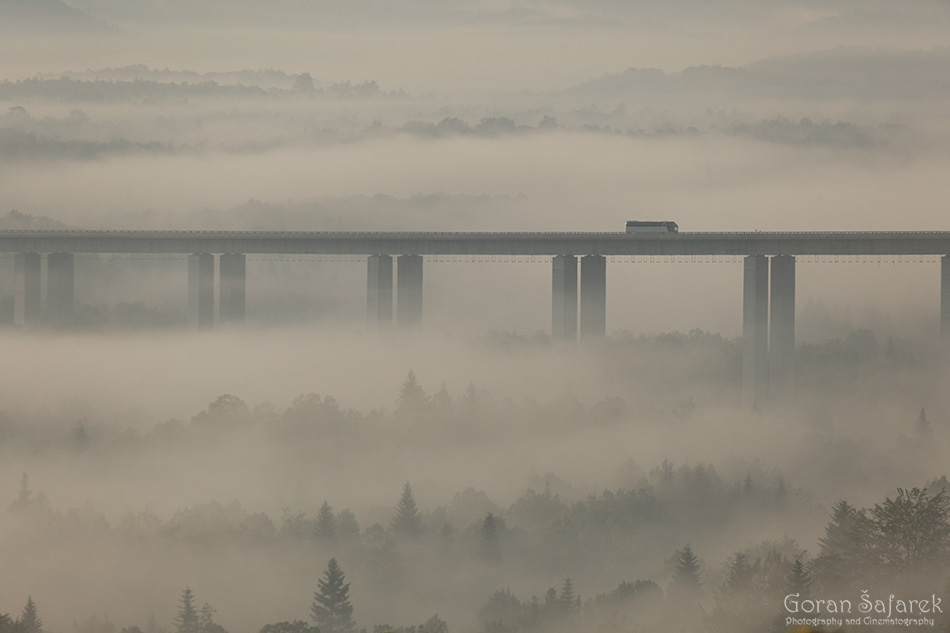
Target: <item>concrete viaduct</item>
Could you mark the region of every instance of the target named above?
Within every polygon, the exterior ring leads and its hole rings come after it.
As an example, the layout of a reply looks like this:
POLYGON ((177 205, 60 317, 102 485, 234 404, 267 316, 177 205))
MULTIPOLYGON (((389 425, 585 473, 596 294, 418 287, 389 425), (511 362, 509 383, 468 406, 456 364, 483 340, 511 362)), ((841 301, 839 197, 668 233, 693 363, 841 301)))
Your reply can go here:
POLYGON ((643 234, 611 233, 420 233, 151 231, 0 231, 0 252, 15 252, 16 285, 15 322, 25 326, 41 317, 41 257, 47 256, 47 320, 66 323, 74 310, 74 253, 114 253, 188 254, 188 313, 191 327, 208 328, 213 326, 215 259, 217 253, 219 320, 238 323, 244 319, 246 254, 367 255, 367 315, 372 324, 392 324, 394 297, 398 297, 395 322, 403 328, 421 323, 423 299, 423 262, 426 255, 479 255, 550 256, 552 260, 552 338, 558 342, 603 337, 606 323, 606 256, 744 256, 743 291, 743 400, 748 407, 786 398, 792 389, 795 340, 795 255, 887 256, 904 255, 941 256, 940 325, 942 340, 950 340, 950 232, 791 232, 643 234))

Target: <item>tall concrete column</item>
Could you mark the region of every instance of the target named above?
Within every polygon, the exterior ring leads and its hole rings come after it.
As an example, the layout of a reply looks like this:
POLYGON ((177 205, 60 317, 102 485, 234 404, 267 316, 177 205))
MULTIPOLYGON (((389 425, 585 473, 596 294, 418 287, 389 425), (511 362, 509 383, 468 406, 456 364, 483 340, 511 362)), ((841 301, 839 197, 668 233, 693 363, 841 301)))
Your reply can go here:
POLYGON ((50 253, 47 258, 47 313, 49 322, 54 325, 65 325, 71 323, 74 315, 75 285, 75 274, 74 255, 70 253, 50 253))
POLYGON ((390 327, 392 323, 393 303, 393 260, 391 255, 370 255, 367 262, 367 322, 370 327, 390 327))
POLYGON ((606 257, 599 255, 589 255, 581 258, 580 302, 580 340, 602 338, 606 333, 606 257))
POLYGON ((744 258, 743 295, 743 347, 742 366, 743 378, 742 389, 744 406, 764 408, 767 406, 768 391, 768 307, 769 261, 765 255, 751 255, 744 258))
POLYGON ((214 255, 207 253, 188 254, 188 321, 190 329, 209 329, 213 327, 214 319, 214 255))
POLYGON ((577 339, 578 303, 578 281, 577 258, 572 255, 559 255, 552 258, 552 339, 557 342, 568 342, 575 343, 577 339))
POLYGON ((399 255, 397 261, 397 325, 401 328, 408 328, 421 325, 423 308, 423 257, 419 255, 399 255))
POLYGON ((945 343, 950 343, 950 255, 946 255, 941 258, 941 281, 940 304, 940 334, 945 343))
POLYGON ((940 340, 938 348, 940 355, 940 365, 939 388, 944 404, 950 404, 950 255, 945 255, 941 259, 940 306, 940 340))
POLYGON ((41 312, 41 254, 33 252, 28 253, 16 253, 15 258, 15 286, 14 309, 14 323, 18 326, 31 326, 39 319, 41 312))
POLYGON ((246 256, 242 254, 235 254, 221 254, 219 261, 219 320, 224 323, 244 323, 246 310, 246 256))
POLYGON ((794 390, 795 318, 795 256, 781 255, 770 258, 770 318, 769 341, 769 397, 772 404, 788 403, 794 390))

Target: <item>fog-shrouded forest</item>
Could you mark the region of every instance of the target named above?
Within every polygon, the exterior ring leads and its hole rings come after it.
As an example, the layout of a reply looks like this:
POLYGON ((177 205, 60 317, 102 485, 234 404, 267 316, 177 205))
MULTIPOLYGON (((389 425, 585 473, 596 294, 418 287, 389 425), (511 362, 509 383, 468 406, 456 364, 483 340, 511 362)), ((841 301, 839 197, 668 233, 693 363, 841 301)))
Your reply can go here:
MULTIPOLYGON (((189 330, 186 255, 75 254, 75 309, 69 324, 16 325, 15 253, 0 255, 0 633, 611 633, 950 630, 950 362, 940 330, 939 256, 800 257, 797 264, 793 398, 770 406, 742 407, 742 258, 612 257, 607 268, 607 337, 570 346, 552 341, 550 257, 426 257, 422 326, 406 332, 368 325, 366 256, 248 255, 246 322, 204 331, 189 330)), ((618 231, 630 219, 675 220, 681 231, 942 231, 950 229, 950 3, 945 0, 590 1, 568 0, 350 0, 0 0, 0 230, 467 231, 618 231)))

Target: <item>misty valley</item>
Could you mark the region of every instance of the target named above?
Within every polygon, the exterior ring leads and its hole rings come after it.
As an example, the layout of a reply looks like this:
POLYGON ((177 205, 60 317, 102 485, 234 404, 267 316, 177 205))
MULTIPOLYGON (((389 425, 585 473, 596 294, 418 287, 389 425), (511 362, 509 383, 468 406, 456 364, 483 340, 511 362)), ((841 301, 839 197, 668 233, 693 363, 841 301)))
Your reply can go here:
POLYGON ((884 0, 442 0, 0 0, 0 573, 0 633, 786 633, 950 631, 950 346, 950 187, 950 2, 884 0), (665 226, 669 235, 627 234, 665 226))
MULTIPOLYGON (((40 408, 7 402, 0 425, 4 501, 2 551, 7 586, 27 593, 45 630, 109 631, 248 630, 505 631, 526 630, 785 630, 786 595, 858 600, 862 590, 911 596, 942 592, 950 514, 943 458, 946 427, 940 408, 924 410, 928 390, 895 394, 880 385, 922 383, 936 369, 923 349, 903 340, 879 342, 871 331, 855 331, 843 339, 799 346, 800 406, 788 411, 739 411, 740 342, 700 332, 658 336, 612 336, 602 347, 556 351, 546 337, 491 334, 450 350, 452 361, 414 356, 427 380, 408 369, 395 381, 373 383, 390 401, 370 410, 313 392, 298 394, 284 405, 223 394, 181 417, 155 420, 151 412, 86 401, 81 393, 40 408), (597 377, 611 374, 615 385, 630 385, 627 396, 530 395, 506 378, 497 393, 473 383, 452 391, 440 377, 445 362, 493 371, 509 363, 559 379, 545 366, 564 363, 597 377)), ((374 339, 372 352, 346 339, 340 344, 363 362, 400 356, 402 342, 374 339)), ((136 336, 111 349, 152 356, 171 339, 136 336)), ((13 631, 34 617, 3 604, 13 631)), ((225 357, 238 338, 214 341, 216 354, 225 357)), ((291 341, 283 341, 278 356, 293 367, 291 341)), ((332 371, 342 353, 333 349, 324 371, 332 371)))

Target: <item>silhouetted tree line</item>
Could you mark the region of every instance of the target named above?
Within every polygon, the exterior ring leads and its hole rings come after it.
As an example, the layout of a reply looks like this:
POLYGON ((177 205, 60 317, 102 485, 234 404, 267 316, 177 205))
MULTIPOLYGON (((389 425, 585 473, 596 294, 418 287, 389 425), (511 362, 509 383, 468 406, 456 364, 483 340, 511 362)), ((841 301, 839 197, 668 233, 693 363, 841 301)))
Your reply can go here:
MULTIPOLYGON (((507 588, 493 593, 478 611, 484 633, 531 631, 612 630, 662 631, 675 630, 701 630, 713 633, 778 633, 786 631, 784 597, 792 595, 801 600, 821 598, 857 600, 864 589, 877 597, 897 592, 898 597, 939 595, 950 583, 947 565, 950 560, 950 502, 947 479, 941 478, 925 488, 897 489, 897 494, 870 508, 858 510, 843 499, 835 504, 820 542, 818 555, 811 559, 795 541, 767 542, 733 553, 724 564, 724 578, 715 586, 708 586, 700 560, 689 545, 675 552, 670 562, 673 573, 664 591, 652 580, 623 581, 614 591, 582 602, 568 577, 559 592, 550 588, 541 600, 536 595, 523 602, 507 588)), ((950 624, 950 615, 937 612, 933 616, 942 631, 950 624)))
MULTIPOLYGON (((344 560, 363 586, 390 592, 420 580, 417 557, 446 570, 473 567, 501 576, 522 571, 550 579, 572 574, 559 588, 523 602, 507 589, 493 595, 479 614, 485 631, 546 630, 627 626, 623 623, 648 623, 676 617, 685 626, 701 626, 705 631, 729 630, 740 613, 765 631, 775 627, 783 592, 846 591, 942 582, 950 545, 950 511, 946 478, 930 482, 926 487, 903 489, 875 506, 860 510, 842 500, 834 506, 816 556, 811 557, 793 541, 759 543, 734 553, 719 572, 705 568, 691 544, 673 552, 667 577, 623 580, 613 592, 581 600, 574 583, 625 559, 642 547, 671 551, 701 528, 705 536, 765 518, 780 519, 802 512, 815 513, 817 506, 776 471, 751 466, 744 474, 725 477, 705 463, 677 465, 666 459, 630 486, 568 500, 551 488, 566 489, 568 485, 551 477, 541 490, 530 489, 504 508, 473 488, 457 493, 449 506, 421 509, 409 481, 394 493, 389 519, 362 528, 350 509, 337 510, 325 499, 314 514, 288 509, 276 523, 267 513, 246 511, 237 501, 225 504, 214 501, 183 508, 165 520, 149 512, 129 513, 112 524, 93 512, 58 512, 44 495, 35 493, 25 472, 7 512, 35 530, 56 537, 86 533, 146 542, 171 541, 199 544, 230 541, 250 547, 291 546, 344 560)), ((387 428, 409 421, 452 426, 498 414, 504 417, 551 410, 531 402, 520 409, 472 386, 456 399, 443 387, 430 396, 411 371, 401 383, 392 413, 363 414, 342 408, 333 398, 310 394, 297 398, 284 412, 249 405, 234 395, 224 394, 186 423, 174 421, 159 424, 149 436, 125 438, 131 444, 180 442, 189 445, 243 429, 262 428, 273 437, 295 441, 305 433, 366 441, 352 429, 379 422, 387 428)), ((316 618, 326 608, 347 622, 348 587, 338 562, 317 592, 329 602, 314 601, 309 627, 328 628, 316 618)), ((121 451, 126 445, 83 418, 71 429, 68 440, 80 450, 121 451)), ((923 409, 909 426, 915 442, 934 444, 935 429, 923 409)), ((214 628, 211 607, 199 613, 200 633, 225 633, 214 628)), ((308 633, 294 620, 272 624, 272 633, 308 633)), ((577 420, 614 414, 575 403, 577 420)), ((90 619, 79 633, 114 633, 104 621, 90 619)), ((435 621, 392 628, 394 632, 439 630, 435 621)), ((19 427, 13 423, 0 438, 14 446, 19 427)), ((18 623, 8 616, 3 627, 18 623)), ((0 428, 10 422, 0 415, 0 428)))
POLYGON ((162 81, 147 79, 130 79, 91 80, 66 77, 54 78, 31 78, 14 81, 0 81, 0 98, 8 101, 20 98, 43 98, 59 101, 67 99, 90 102, 138 102, 159 103, 167 101, 179 102, 183 99, 209 97, 271 99, 281 97, 297 96, 301 94, 342 98, 370 98, 400 93, 384 93, 375 80, 354 83, 349 81, 337 82, 325 87, 315 87, 311 77, 308 83, 304 75, 297 76, 291 88, 265 87, 257 85, 238 83, 222 83, 213 79, 197 78, 193 81, 162 81))
MULTIPOLYGON (((578 630, 669 630, 668 626, 724 632, 784 631, 782 599, 789 594, 808 597, 840 595, 855 598, 852 591, 938 591, 950 578, 945 571, 950 560, 950 502, 947 479, 941 478, 922 488, 902 489, 869 508, 858 509, 842 499, 834 505, 813 559, 793 540, 760 543, 735 552, 724 563, 718 584, 709 585, 713 576, 689 544, 675 551, 668 562, 669 574, 662 586, 659 579, 622 580, 613 591, 584 599, 570 576, 539 595, 522 601, 509 588, 493 592, 477 611, 484 633, 555 632, 578 630)), ((387 528, 376 524, 362 533, 348 511, 337 513, 325 501, 314 519, 301 521, 311 540, 365 562, 356 566, 361 574, 375 574, 388 565, 387 552, 399 559, 401 546, 447 539, 445 530, 433 534, 416 502, 412 487, 407 481, 398 497, 387 528), (362 542, 362 555, 351 548, 362 542)), ((517 521, 519 514, 539 514, 557 522, 568 515, 600 527, 602 535, 655 507, 655 498, 621 494, 608 493, 568 505, 547 490, 542 493, 529 491, 507 510, 508 520, 517 521)), ((317 586, 310 610, 310 622, 291 620, 265 625, 260 633, 356 633, 355 611, 343 569, 333 556, 317 586)), ((485 565, 498 565, 514 556, 502 546, 513 535, 504 518, 488 512, 472 531, 477 539, 471 559, 485 565)), ((227 633, 214 619, 214 609, 207 604, 199 608, 190 587, 182 591, 173 633, 227 633)), ((245 524, 252 518, 236 509, 213 504, 179 513, 170 523, 183 530, 190 512, 203 512, 201 523, 212 527, 208 536, 218 537, 228 527, 208 518, 209 508, 224 515, 218 519, 245 524)), ((30 596, 19 618, 0 614, 0 633, 44 633, 36 604, 30 596)), ((377 625, 373 633, 446 633, 449 627, 437 614, 418 626, 377 625)), ((667 461, 653 473, 666 486, 692 482, 696 475, 691 467, 676 469, 667 461)), ((8 512, 29 513, 42 504, 33 495, 26 473, 8 512)), ((108 629, 112 623, 95 619, 81 625, 91 633, 108 629)), ((136 626, 124 633, 142 633, 136 626)), ((278 538, 272 529, 266 538, 278 538)), ((713 490, 706 482, 699 489, 713 490)), ((287 517, 285 524, 299 519, 287 517)))

